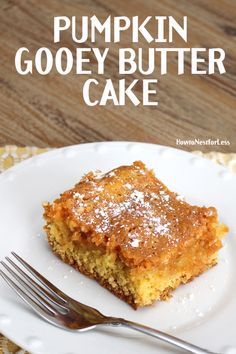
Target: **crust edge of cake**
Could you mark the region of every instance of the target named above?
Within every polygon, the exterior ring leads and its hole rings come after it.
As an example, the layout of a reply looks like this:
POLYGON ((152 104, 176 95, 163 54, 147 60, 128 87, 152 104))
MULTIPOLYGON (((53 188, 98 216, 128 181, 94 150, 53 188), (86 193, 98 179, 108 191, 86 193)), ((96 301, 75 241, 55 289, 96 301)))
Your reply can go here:
POLYGON ((150 304, 146 305, 142 305, 135 302, 135 297, 131 295, 126 295, 120 287, 119 290, 114 289, 110 283, 102 277, 96 272, 92 273, 86 270, 85 266, 79 266, 75 259, 70 260, 70 259, 66 253, 62 254, 55 249, 57 244, 60 245, 55 241, 50 240, 50 234, 48 234, 48 242, 54 254, 59 258, 65 263, 71 266, 82 274, 97 282, 100 285, 114 295, 125 302, 129 305, 135 310, 144 306, 150 306, 154 305, 158 301, 165 301, 169 300, 172 296, 172 292, 180 286, 188 283, 192 281, 199 276, 214 266, 218 263, 217 257, 217 253, 213 256, 210 262, 202 267, 200 271, 192 274, 190 278, 184 279, 186 277, 182 276, 176 279, 176 283, 175 286, 169 286, 165 288, 160 295, 158 299, 154 299, 150 304))

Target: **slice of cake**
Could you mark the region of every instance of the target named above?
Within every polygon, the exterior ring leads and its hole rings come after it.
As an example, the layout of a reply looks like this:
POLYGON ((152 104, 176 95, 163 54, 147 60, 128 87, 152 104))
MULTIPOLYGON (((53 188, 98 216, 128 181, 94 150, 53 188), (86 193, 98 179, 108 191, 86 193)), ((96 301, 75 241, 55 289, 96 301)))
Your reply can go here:
POLYGON ((46 223, 45 229, 47 233, 49 243, 55 253, 82 273, 96 280, 103 286, 135 308, 151 304, 157 300, 169 299, 170 293, 182 283, 186 283, 217 263, 217 252, 222 246, 221 239, 227 231, 227 227, 223 224, 219 224, 216 209, 212 207, 205 207, 191 206, 174 193, 155 177, 153 171, 148 170, 143 163, 139 161, 130 166, 121 166, 103 175, 98 173, 87 173, 73 189, 65 192, 51 204, 44 204, 45 211, 44 216, 46 223))

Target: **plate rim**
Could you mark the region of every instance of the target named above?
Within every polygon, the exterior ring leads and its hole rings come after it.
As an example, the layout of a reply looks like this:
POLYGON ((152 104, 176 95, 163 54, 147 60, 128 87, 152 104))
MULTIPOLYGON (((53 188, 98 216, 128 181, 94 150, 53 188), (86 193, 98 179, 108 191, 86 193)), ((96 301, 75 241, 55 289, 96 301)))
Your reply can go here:
MULTIPOLYGON (((7 174, 16 170, 24 168, 25 165, 30 164, 33 160, 38 158, 43 159, 48 156, 52 156, 61 152, 62 151, 77 149, 81 147, 85 148, 90 147, 102 145, 108 145, 112 147, 119 147, 125 144, 129 144, 162 149, 172 150, 183 153, 187 156, 191 157, 195 157, 197 159, 206 161, 206 158, 203 156, 196 155, 192 152, 172 147, 166 145, 162 145, 150 143, 133 141, 98 141, 100 142, 95 142, 76 144, 62 147, 58 148, 52 148, 52 150, 46 151, 42 153, 38 154, 18 163, 15 165, 4 171, 0 175, 0 184, 7 174)), ((1 327, 1 333, 6 337, 18 345, 23 348, 24 347, 32 353, 35 353, 29 346, 23 345, 15 340, 14 335, 8 334, 7 329, 5 333, 4 326, 1 327)), ((213 161, 207 159, 208 162, 218 168, 219 171, 223 170, 229 172, 229 170, 226 166, 219 165, 213 161)), ((236 176, 233 172, 232 174, 236 179, 236 176)))

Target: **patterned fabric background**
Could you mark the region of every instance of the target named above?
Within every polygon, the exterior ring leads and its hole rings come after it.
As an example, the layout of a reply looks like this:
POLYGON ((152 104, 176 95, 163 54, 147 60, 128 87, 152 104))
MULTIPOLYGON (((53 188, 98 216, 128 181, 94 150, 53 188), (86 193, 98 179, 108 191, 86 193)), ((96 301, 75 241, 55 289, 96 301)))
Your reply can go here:
MULTIPOLYGON (((0 147, 0 173, 12 166, 23 160, 31 157, 38 154, 39 154, 47 151, 51 149, 40 149, 36 147, 26 147, 8 146, 0 147)), ((236 172, 236 153, 227 154, 212 152, 205 154, 199 151, 196 151, 195 154, 205 157, 227 167, 232 171, 236 172)), ((16 345, 0 334, 0 354, 30 354, 25 351, 21 349, 16 345)))

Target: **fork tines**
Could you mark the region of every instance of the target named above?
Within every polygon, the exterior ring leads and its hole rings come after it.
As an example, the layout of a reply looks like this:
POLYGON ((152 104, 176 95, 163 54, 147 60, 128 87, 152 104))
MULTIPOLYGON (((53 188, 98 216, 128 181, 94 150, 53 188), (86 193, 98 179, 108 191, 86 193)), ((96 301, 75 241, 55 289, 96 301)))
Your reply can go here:
POLYGON ((39 314, 49 320, 54 318, 60 314, 65 314, 68 310, 66 306, 65 306, 67 302, 65 294, 52 284, 31 266, 18 255, 14 252, 11 252, 14 260, 8 257, 5 258, 5 261, 0 262, 5 270, 0 269, 0 274, 10 287, 29 305, 39 314), (17 266, 16 260, 20 263, 21 267, 17 266))

